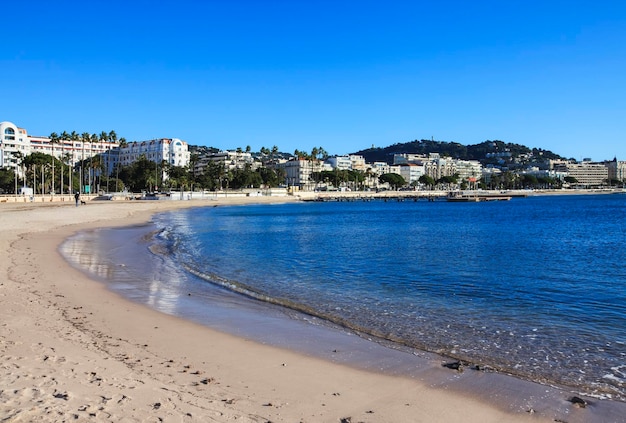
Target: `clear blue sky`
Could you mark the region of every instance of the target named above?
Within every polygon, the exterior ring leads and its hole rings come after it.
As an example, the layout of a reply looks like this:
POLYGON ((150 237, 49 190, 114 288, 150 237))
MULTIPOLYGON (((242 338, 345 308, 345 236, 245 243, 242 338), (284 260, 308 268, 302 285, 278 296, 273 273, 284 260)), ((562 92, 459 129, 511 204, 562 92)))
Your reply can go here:
POLYGON ((0 120, 10 120, 33 135, 48 135, 54 131, 100 132, 114 130, 129 141, 173 136, 194 144, 228 149, 277 145, 281 151, 306 150, 319 145, 334 155, 423 138, 471 144, 497 139, 551 150, 566 157, 626 160, 626 1, 506 1, 295 1, 185 1, 62 1, 3 1, 0 31, 0 120))

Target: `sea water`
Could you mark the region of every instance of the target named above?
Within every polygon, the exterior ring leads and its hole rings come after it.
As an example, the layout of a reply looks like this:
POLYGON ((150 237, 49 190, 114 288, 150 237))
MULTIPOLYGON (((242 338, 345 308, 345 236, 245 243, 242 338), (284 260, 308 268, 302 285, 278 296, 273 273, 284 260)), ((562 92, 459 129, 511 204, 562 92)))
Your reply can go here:
POLYGON ((339 325, 375 339, 382 339, 410 349, 434 352, 537 381, 574 387, 588 394, 624 400, 626 396, 626 195, 584 195, 515 198, 510 201, 467 203, 392 201, 300 203, 192 208, 156 215, 151 226, 108 230, 109 236, 88 237, 84 234, 65 245, 66 252, 94 274, 115 284, 114 289, 160 310, 221 326, 238 326, 232 319, 252 319, 255 311, 243 305, 248 297, 278 306, 339 325), (142 241, 153 250, 152 257, 136 252, 142 241), (86 240, 92 244, 83 256, 72 249, 83 250, 86 240), (154 236, 146 243, 147 227, 154 236))

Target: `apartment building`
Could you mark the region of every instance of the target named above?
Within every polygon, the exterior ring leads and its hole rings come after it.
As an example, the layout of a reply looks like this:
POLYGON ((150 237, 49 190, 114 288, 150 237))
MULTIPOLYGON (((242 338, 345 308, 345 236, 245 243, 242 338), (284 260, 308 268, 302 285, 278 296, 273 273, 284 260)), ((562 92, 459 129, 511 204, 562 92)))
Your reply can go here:
POLYGON ((563 163, 555 164, 553 169, 557 172, 565 172, 567 175, 576 179, 580 185, 591 186, 600 186, 606 183, 609 177, 609 169, 605 164, 599 163, 595 163, 587 161, 584 161, 580 163, 563 163))
POLYGON ((13 168, 19 175, 21 171, 19 166, 20 156, 24 157, 36 152, 53 156, 59 160, 69 164, 75 164, 82 160, 88 159, 98 154, 102 154, 118 147, 118 144, 110 142, 87 142, 64 139, 53 142, 50 137, 28 135, 26 129, 17 127, 14 123, 6 122, 0 122, 0 166, 8 168, 13 168))
POLYGON ((18 127, 12 122, 0 122, 0 166, 15 169, 16 173, 21 176, 21 170, 19 166, 20 156, 24 157, 36 152, 53 156, 67 164, 72 165, 101 154, 103 163, 109 174, 114 171, 117 164, 124 166, 135 162, 139 157, 144 156, 149 160, 159 164, 164 161, 171 165, 183 167, 189 165, 190 155, 187 143, 178 139, 164 138, 138 142, 131 142, 121 146, 117 143, 106 141, 89 142, 80 140, 60 139, 55 142, 49 137, 28 135, 26 130, 18 127))
POLYGON ((297 158, 297 159, 290 160, 277 164, 276 168, 282 168, 285 172, 286 184, 290 187, 296 187, 301 190, 309 191, 315 189, 316 182, 313 177, 313 173, 324 171, 324 166, 323 162, 316 160, 309 160, 297 158))
POLYGON ((403 164, 399 166, 400 170, 400 174, 408 184, 418 183, 419 178, 425 174, 425 166, 423 165, 412 163, 406 163, 408 164, 403 164))

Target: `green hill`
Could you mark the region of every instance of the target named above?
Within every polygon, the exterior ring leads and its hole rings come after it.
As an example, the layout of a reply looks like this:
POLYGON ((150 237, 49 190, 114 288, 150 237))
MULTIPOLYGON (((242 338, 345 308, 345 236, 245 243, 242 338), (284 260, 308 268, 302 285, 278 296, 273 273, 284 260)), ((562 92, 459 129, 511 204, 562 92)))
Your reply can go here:
POLYGON ((564 158, 550 151, 512 143, 507 143, 497 140, 488 140, 478 144, 466 145, 454 142, 427 140, 417 140, 405 143, 399 143, 383 148, 371 148, 353 153, 363 156, 367 162, 386 162, 392 165, 394 154, 421 154, 438 153, 443 157, 449 157, 462 160, 477 160, 485 165, 500 163, 519 164, 544 163, 549 159, 562 159, 564 158))

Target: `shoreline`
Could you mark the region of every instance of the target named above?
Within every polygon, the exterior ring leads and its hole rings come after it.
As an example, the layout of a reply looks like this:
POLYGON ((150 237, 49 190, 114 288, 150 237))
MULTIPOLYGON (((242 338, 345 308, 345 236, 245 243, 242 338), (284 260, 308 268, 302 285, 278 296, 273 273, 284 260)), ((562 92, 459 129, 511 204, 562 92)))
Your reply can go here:
MULTIPOLYGON (((236 417, 249 421, 336 421, 350 417, 357 421, 554 421, 619 421, 619 414, 602 415, 601 401, 593 401, 593 407, 579 408, 561 398, 558 410, 552 410, 546 399, 528 398, 528 409, 512 412, 496 405, 505 392, 472 395, 472 380, 507 378, 499 374, 484 376, 479 372, 456 373, 446 369, 450 383, 440 386, 429 386, 419 380, 364 371, 239 338, 158 312, 123 299, 64 262, 57 249, 62 241, 76 231, 105 226, 127 226, 149 221, 154 213, 184 207, 288 201, 294 198, 230 199, 226 201, 196 202, 90 202, 86 208, 65 204, 0 207, 8 229, 1 234, 0 242, 7 257, 0 269, 7 277, 0 287, 2 325, 0 350, 4 362, 0 386, 11 386, 13 390, 0 392, 0 412, 15 421, 36 419, 55 420, 61 415, 110 420, 143 421, 147 418, 229 421, 236 417)), ((542 391, 549 387, 536 385, 542 391)))

